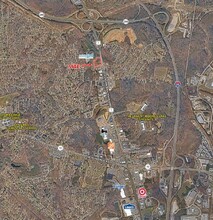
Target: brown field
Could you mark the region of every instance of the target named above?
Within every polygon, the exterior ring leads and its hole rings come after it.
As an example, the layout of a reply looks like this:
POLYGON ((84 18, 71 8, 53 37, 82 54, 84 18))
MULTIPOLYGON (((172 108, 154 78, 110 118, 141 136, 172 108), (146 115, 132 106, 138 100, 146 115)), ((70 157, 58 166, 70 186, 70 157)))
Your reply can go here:
POLYGON ((103 39, 103 43, 109 43, 114 41, 118 41, 119 43, 124 42, 126 37, 129 37, 130 43, 133 44, 134 44, 134 43, 137 39, 137 38, 133 30, 134 29, 128 28, 126 29, 115 29, 110 31, 105 35, 103 39))
POLYGON ((93 160, 94 161, 89 161, 89 165, 88 166, 83 180, 82 181, 82 187, 100 189, 102 185, 102 180, 105 170, 105 166, 101 163, 97 161, 93 160))
POLYGON ((127 111, 133 112, 137 112, 140 108, 141 106, 142 105, 135 102, 131 102, 126 105, 127 109, 127 111))
POLYGON ((168 67, 155 67, 154 74, 155 79, 158 80, 165 81, 166 78, 168 73, 168 67))
POLYGON ((5 107, 8 103, 12 101, 12 99, 20 95, 18 94, 20 93, 14 93, 10 94, 3 96, 0 97, 0 107, 5 107))

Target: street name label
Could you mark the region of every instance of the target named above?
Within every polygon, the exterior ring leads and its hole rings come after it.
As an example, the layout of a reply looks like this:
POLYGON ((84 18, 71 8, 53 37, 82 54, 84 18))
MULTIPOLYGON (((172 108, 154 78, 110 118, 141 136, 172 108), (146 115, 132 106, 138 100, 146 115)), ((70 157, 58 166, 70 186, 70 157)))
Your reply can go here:
POLYGON ((128 117, 129 118, 138 119, 136 120, 145 121, 150 121, 155 120, 159 118, 166 118, 166 115, 164 114, 137 114, 133 115, 129 114, 128 117))

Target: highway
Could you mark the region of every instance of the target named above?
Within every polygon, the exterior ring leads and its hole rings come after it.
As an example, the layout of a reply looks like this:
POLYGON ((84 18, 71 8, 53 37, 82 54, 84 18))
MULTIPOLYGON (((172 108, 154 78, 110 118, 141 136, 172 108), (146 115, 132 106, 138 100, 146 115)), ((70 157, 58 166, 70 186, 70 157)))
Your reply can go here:
MULTIPOLYGON (((109 24, 123 24, 123 18, 122 20, 118 19, 109 19, 103 18, 96 20, 98 19, 94 19, 88 18, 82 19, 63 17, 57 17, 49 15, 45 13, 45 16, 42 18, 39 17, 39 11, 29 7, 21 1, 19 0, 7 0, 6 2, 9 2, 15 6, 16 6, 23 10, 31 13, 31 15, 33 15, 43 20, 47 20, 61 23, 74 24, 74 25, 79 24, 90 23, 109 24)), ((134 23, 143 22, 149 19, 149 17, 145 17, 147 18, 135 19, 131 19, 129 20, 129 24, 134 23)), ((2 1, 4 2, 6 1, 4 0, 2 1)), ((88 12, 84 11, 88 14, 88 12)))
MULTIPOLYGON (((175 164, 176 150, 178 135, 178 131, 180 116, 180 87, 177 87, 176 102, 176 112, 175 121, 173 138, 172 151, 171 160, 170 177, 168 189, 168 193, 166 211, 166 220, 170 220, 171 216, 170 214, 171 210, 172 198, 172 192, 174 180, 174 170, 173 168, 175 164)), ((160 26, 155 18, 151 13, 147 7, 142 3, 141 4, 148 14, 151 19, 152 19, 156 26, 156 27, 160 33, 170 55, 172 61, 175 79, 175 81, 179 81, 179 77, 175 60, 170 44, 167 38, 164 34, 160 26)))

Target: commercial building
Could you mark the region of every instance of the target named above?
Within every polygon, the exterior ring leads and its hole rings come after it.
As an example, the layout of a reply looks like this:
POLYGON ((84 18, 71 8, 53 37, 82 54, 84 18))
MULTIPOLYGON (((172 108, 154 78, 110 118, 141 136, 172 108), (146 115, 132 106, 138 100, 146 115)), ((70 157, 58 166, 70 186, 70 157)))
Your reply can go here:
POLYGON ((113 154, 115 149, 115 145, 112 141, 111 139, 107 144, 108 150, 109 150, 111 154, 113 154))

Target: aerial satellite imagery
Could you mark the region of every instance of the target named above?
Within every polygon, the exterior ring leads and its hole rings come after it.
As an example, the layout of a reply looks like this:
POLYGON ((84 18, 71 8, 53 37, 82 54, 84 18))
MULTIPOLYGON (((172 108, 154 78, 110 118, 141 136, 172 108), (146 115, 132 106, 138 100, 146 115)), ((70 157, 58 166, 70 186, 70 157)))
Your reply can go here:
POLYGON ((0 220, 213 220, 213 0, 0 0, 0 220))

